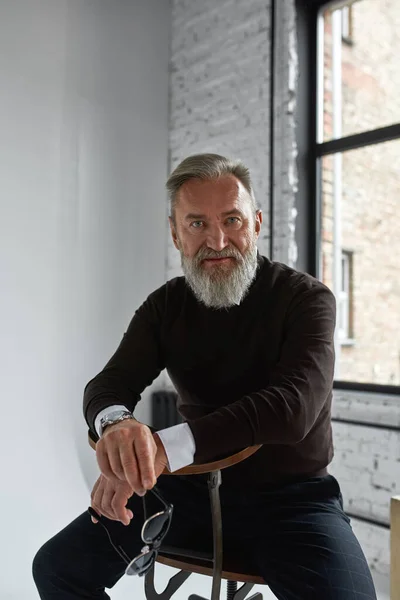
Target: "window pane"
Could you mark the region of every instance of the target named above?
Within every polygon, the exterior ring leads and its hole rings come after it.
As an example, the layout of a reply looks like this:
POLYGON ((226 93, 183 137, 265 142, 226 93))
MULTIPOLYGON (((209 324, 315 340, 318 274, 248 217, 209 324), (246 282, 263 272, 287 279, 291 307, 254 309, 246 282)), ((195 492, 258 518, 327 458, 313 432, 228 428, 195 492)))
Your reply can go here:
POLYGON ((323 80, 324 103, 323 112, 323 140, 327 140, 389 125, 400 121, 400 65, 399 61, 400 49, 400 0, 359 0, 349 3, 346 9, 338 9, 331 6, 322 13, 324 37, 320 41, 319 59, 324 61, 323 80))
POLYGON ((334 292, 337 298, 338 322, 337 335, 342 337, 342 343, 337 344, 337 380, 400 385, 400 144, 400 139, 390 142, 366 147, 340 154, 327 156, 322 159, 322 242, 321 255, 322 279, 334 292), (347 274, 341 273, 345 263, 347 274))

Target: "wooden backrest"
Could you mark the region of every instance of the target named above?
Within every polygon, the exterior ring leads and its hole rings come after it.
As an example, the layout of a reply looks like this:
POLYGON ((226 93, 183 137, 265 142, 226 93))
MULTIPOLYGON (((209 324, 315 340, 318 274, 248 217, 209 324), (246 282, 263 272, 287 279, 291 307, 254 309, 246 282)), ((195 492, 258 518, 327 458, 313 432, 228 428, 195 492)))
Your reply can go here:
POLYGON ((168 470, 164 470, 163 474, 176 475, 189 475, 209 473, 213 471, 220 470, 230 467, 239 463, 251 456, 262 446, 260 445, 256 445, 254 446, 250 446, 232 455, 212 462, 201 464, 194 464, 187 466, 172 473, 168 470))
MULTIPOLYGON (((170 475, 191 475, 208 473, 212 471, 221 470, 230 467, 243 461, 255 453, 262 445, 254 445, 246 448, 232 455, 212 462, 201 464, 193 464, 178 470, 172 473, 166 469, 164 470, 163 474, 170 475)), ((88 438, 89 444, 95 451, 96 447, 96 443, 89 431, 88 438)))

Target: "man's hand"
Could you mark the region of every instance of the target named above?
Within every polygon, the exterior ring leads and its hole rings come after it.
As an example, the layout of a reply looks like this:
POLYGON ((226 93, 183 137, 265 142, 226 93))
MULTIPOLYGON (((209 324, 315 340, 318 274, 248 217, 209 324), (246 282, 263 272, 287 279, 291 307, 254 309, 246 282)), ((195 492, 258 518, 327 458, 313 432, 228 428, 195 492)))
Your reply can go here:
MULTIPOLYGON (((127 481, 106 478, 102 473, 95 484, 91 494, 91 506, 99 515, 103 515, 109 519, 121 521, 124 525, 128 525, 133 517, 132 510, 125 508, 130 497, 134 494, 134 490, 127 481)), ((156 446, 156 454, 154 463, 154 467, 156 478, 162 473, 168 462, 164 447, 158 435, 154 433, 154 442, 156 446)), ((92 522, 97 523, 97 521, 92 517, 92 522)))
POLYGON ((149 427, 133 419, 127 419, 106 428, 102 438, 96 443, 96 453, 99 466, 102 473, 107 479, 127 482, 134 492, 144 496, 145 491, 152 488, 155 484, 157 479, 168 463, 163 444, 157 435, 153 435, 149 427))
POLYGON ((98 464, 103 475, 110 480, 127 482, 138 495, 144 495, 145 491, 152 488, 156 482, 156 478, 154 466, 157 448, 149 427, 133 419, 128 419, 106 427, 102 438, 96 443, 96 452, 98 464))
MULTIPOLYGON (((110 480, 100 475, 93 488, 91 495, 91 506, 99 515, 103 515, 109 519, 121 521, 125 525, 129 524, 133 516, 132 511, 126 508, 127 501, 133 494, 133 490, 127 482, 110 480)), ((97 523, 97 521, 92 517, 92 522, 97 523)))

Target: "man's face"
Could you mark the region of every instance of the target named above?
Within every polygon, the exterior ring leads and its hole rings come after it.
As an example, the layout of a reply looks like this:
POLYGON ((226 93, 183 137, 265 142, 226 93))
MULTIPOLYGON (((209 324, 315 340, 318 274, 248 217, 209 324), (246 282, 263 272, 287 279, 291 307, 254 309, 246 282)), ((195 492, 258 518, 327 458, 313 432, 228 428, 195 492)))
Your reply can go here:
POLYGON ((190 286, 198 299, 207 306, 217 308, 225 308, 241 303, 254 278, 257 266, 257 251, 256 242, 259 235, 262 219, 261 211, 255 212, 249 194, 239 180, 231 174, 218 179, 205 181, 197 179, 190 179, 180 188, 175 209, 175 223, 170 219, 171 232, 175 246, 180 251, 183 271, 190 286))

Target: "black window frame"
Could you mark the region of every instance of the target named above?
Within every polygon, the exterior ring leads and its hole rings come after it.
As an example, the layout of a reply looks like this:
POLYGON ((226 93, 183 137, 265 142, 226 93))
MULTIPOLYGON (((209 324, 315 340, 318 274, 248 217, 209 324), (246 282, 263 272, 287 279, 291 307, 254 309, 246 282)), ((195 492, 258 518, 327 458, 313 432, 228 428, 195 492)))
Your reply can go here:
MULTIPOLYGON (((393 140, 400 138, 400 122, 387 126, 319 143, 317 139, 318 99, 318 56, 317 52, 318 34, 318 16, 322 8, 337 4, 339 0, 295 0, 299 71, 296 113, 296 138, 298 154, 297 162, 298 174, 298 190, 296 196, 296 205, 298 212, 296 228, 296 239, 298 250, 298 269, 309 273, 315 277, 320 278, 319 268, 321 241, 321 205, 320 173, 322 157, 338 152, 343 152, 393 140)), ((352 381, 335 380, 334 387, 340 389, 385 393, 400 395, 400 386, 352 381)))

